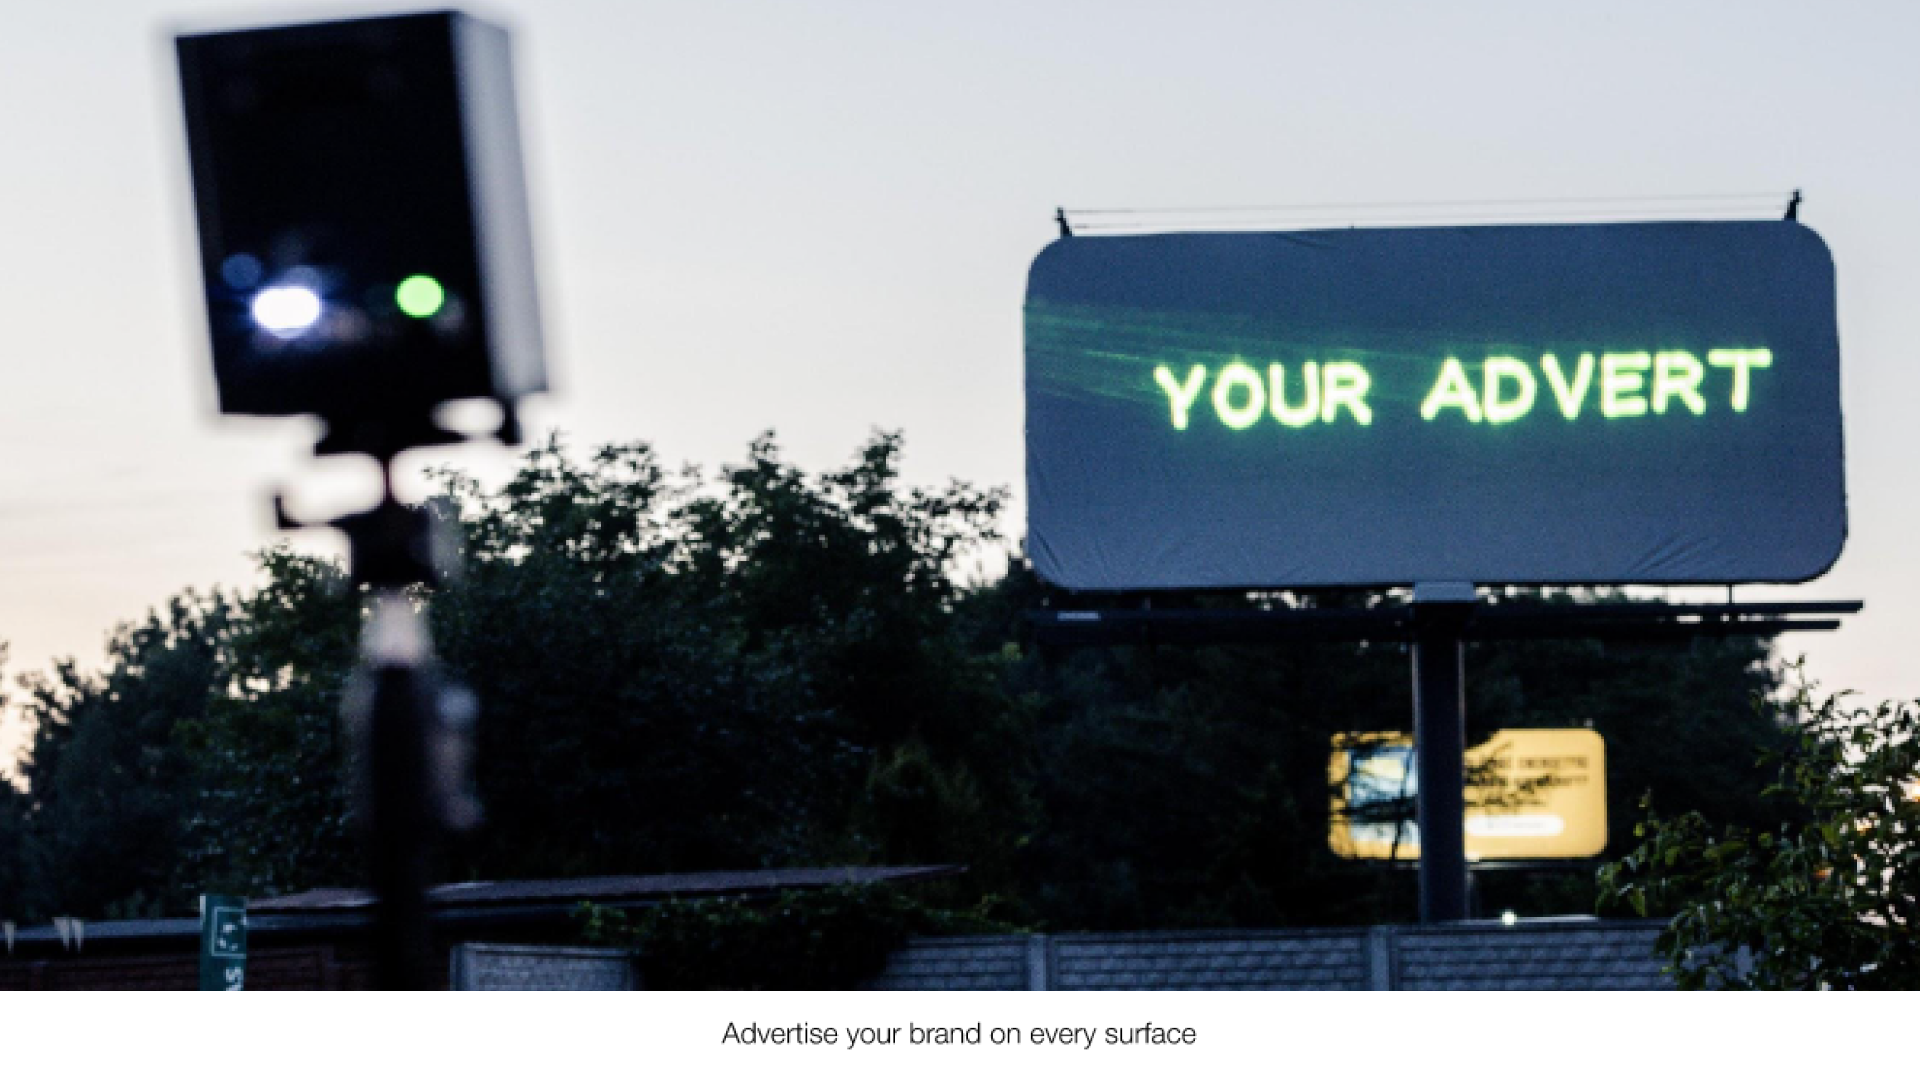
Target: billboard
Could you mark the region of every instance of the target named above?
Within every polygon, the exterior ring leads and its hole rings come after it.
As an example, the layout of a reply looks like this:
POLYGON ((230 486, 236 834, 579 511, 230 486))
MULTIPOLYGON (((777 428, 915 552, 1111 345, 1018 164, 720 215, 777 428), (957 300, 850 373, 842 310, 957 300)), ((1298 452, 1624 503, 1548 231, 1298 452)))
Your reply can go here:
MULTIPOLYGON (((1605 751, 1601 736, 1587 729, 1515 729, 1499 731, 1467 754, 1465 841, 1468 860, 1587 858, 1601 854, 1607 842, 1605 751)), ((1420 836, 1414 813, 1418 791, 1412 737, 1404 733, 1337 736, 1328 765, 1332 796, 1328 843, 1336 854, 1351 858, 1414 860, 1420 856, 1420 836)))
POLYGON ((1025 307, 1029 553, 1043 578, 1075 590, 1481 583, 1720 583, 1809 580, 1837 559, 1846 533, 1834 273, 1825 243, 1797 221, 1754 221, 1339 230, 1062 238, 1033 262, 1025 307))

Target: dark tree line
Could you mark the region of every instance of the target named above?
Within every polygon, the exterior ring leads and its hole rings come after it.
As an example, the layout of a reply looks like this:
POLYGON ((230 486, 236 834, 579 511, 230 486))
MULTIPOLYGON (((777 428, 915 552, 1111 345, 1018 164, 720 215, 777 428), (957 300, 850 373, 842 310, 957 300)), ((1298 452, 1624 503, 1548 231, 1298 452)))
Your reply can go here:
MULTIPOLYGON (((811 476, 784 462, 769 438, 715 477, 667 470, 645 445, 608 447, 582 459, 545 445, 497 492, 455 473, 441 477, 463 541, 463 574, 432 597, 433 630, 444 660, 483 700, 476 776, 488 818, 448 856, 448 879, 566 876, 809 864, 962 862, 971 868, 937 900, 1055 929, 1339 923, 1408 917, 1414 897, 1407 872, 1339 860, 1327 848, 1329 742, 1337 732, 1405 729, 1410 713, 1407 653, 1395 643, 1129 647, 1042 653, 1023 618, 1050 594, 1018 558, 993 581, 962 581, 962 561, 995 545, 1005 494, 957 483, 923 492, 898 481, 899 437, 880 435, 840 471, 811 476)), ((0 784, 0 917, 184 913, 202 889, 264 895, 357 881, 358 857, 337 715, 361 609, 335 564, 279 549, 263 554, 264 585, 244 593, 184 594, 114 636, 100 672, 66 663, 16 681, 14 703, 35 728, 20 792, 0 784)), ((1732 640, 1636 651, 1584 642, 1499 643, 1469 651, 1469 721, 1477 730, 1590 723, 1608 742, 1615 849, 1625 851, 1634 802, 1649 789, 1670 812, 1699 809, 1724 822, 1764 820, 1755 756, 1782 736, 1771 701, 1780 679, 1763 643, 1732 640)), ((1491 900, 1533 911, 1590 909, 1591 868, 1482 881, 1491 900)), ((1379 604, 1377 594, 1210 598, 1203 603, 1379 604)))

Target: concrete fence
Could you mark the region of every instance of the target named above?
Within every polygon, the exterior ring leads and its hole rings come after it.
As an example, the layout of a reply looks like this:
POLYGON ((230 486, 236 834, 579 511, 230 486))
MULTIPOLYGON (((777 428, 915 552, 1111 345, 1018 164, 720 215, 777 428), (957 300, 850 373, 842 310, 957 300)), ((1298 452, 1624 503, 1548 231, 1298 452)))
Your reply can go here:
POLYGON ((488 991, 550 991, 631 990, 639 988, 632 956, 623 950, 539 945, 510 945, 467 943, 452 948, 449 963, 449 987, 455 990, 488 991))
MULTIPOLYGON (((1069 990, 1202 989, 1209 990, 1670 989, 1672 984, 1652 950, 1659 923, 1585 921, 1535 924, 1172 933, 985 936, 913 939, 896 952, 868 988, 883 990, 1069 990)), ((455 989, 629 989, 637 985, 628 956, 617 950, 468 944, 454 949, 449 980, 455 989)))

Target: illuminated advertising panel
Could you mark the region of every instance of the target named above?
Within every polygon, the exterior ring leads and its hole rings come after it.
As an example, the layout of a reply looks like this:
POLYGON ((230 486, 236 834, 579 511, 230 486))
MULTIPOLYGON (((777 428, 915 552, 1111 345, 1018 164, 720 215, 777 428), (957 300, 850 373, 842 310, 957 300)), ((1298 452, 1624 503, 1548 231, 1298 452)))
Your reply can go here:
MULTIPOLYGON (((1518 860, 1595 857, 1607 843, 1605 752, 1602 737, 1587 729, 1513 729, 1501 731, 1467 754, 1465 841, 1468 860, 1518 860)), ((1420 840, 1415 811, 1418 790, 1412 737, 1402 733, 1346 735, 1336 738, 1328 769, 1333 793, 1328 842, 1335 853, 1350 858, 1411 860, 1419 858, 1420 840)))
POLYGON ((1341 230, 1062 238, 1032 265, 1025 311, 1029 550, 1037 570, 1052 583, 1079 590, 1476 583, 1704 583, 1810 580, 1837 559, 1846 532, 1833 267, 1824 242, 1798 222, 1766 221, 1341 230))

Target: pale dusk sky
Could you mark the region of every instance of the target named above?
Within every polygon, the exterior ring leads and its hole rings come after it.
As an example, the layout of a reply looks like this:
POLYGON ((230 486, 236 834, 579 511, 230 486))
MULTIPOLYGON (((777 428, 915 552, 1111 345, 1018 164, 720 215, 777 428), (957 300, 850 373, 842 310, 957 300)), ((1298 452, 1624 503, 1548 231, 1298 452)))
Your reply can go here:
MULTIPOLYGON (((1920 696, 1920 478, 1913 416, 1920 397, 1920 141, 1911 132, 1920 98, 1920 8, 1905 4, 1131 3, 639 2, 544 0, 478 8, 514 26, 556 394, 531 411, 534 429, 562 427, 576 445, 648 439, 672 462, 733 462, 767 428, 808 468, 840 464, 874 427, 905 429, 910 480, 1022 485, 1021 302, 1028 262, 1053 236, 1053 207, 1299 205, 1807 192, 1801 218, 1824 236, 1837 260, 1851 528, 1846 554, 1821 581, 1742 596, 1867 601, 1842 633, 1786 639, 1822 682, 1879 698, 1920 696)), ((97 667, 108 630, 188 586, 250 584, 249 552, 276 541, 266 498, 276 484, 294 484, 301 506, 344 505, 362 472, 308 463, 304 424, 217 421, 200 347, 176 104, 163 32, 379 9, 101 0, 17 6, 0 44, 0 308, 7 390, 0 401, 0 628, 8 679, 65 655, 97 667)), ((495 449, 443 456, 497 474, 509 460, 495 449)))

